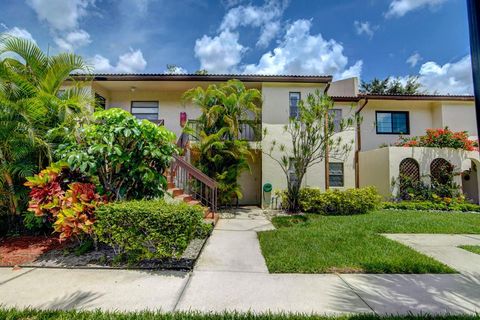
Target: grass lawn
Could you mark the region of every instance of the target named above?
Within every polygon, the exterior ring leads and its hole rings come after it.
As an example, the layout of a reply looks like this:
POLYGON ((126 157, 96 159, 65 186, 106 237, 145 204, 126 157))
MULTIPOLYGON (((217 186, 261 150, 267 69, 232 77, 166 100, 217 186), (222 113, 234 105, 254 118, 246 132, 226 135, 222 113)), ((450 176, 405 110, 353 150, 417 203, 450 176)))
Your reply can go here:
POLYGON ((480 255, 480 246, 478 245, 463 245, 458 247, 463 249, 480 255))
POLYGON ((285 320, 368 320, 379 320, 383 319, 394 320, 418 320, 422 319, 461 320, 467 320, 480 319, 480 316, 459 315, 433 316, 424 315, 418 316, 409 315, 407 316, 387 316, 365 315, 356 315, 334 316, 330 317, 326 316, 294 315, 273 315, 271 314, 257 315, 250 313, 227 313, 202 315, 197 313, 163 313, 149 312, 127 313, 107 313, 98 311, 88 312, 64 311, 48 311, 26 310, 23 311, 14 309, 4 310, 0 309, 0 319, 13 320, 81 320, 165 320, 285 320))
POLYGON ((455 271, 443 264, 431 258, 417 252, 397 242, 383 237, 379 233, 438 233, 453 234, 457 233, 480 234, 480 214, 462 213, 434 213, 418 211, 396 211, 380 210, 369 214, 353 216, 329 216, 313 215, 285 217, 277 217, 273 219, 273 224, 279 229, 259 233, 259 237, 261 248, 270 272, 277 273, 318 273, 341 272, 388 273, 451 273, 455 271))

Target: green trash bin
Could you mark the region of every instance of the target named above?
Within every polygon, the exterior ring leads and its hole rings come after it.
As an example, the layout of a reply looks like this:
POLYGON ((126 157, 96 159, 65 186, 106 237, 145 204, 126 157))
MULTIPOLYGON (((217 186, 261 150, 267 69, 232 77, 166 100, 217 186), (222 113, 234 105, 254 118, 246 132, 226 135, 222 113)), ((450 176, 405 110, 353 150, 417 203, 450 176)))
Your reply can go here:
POLYGON ((267 208, 270 207, 271 203, 271 193, 273 188, 271 183, 265 183, 262 188, 263 192, 263 197, 262 206, 263 208, 267 208))

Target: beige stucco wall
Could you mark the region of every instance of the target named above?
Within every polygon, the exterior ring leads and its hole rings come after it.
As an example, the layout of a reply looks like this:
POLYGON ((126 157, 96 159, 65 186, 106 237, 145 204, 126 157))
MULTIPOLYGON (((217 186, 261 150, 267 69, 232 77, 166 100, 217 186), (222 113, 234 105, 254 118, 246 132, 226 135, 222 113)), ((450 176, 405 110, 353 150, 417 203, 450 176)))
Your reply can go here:
POLYGON ((201 112, 199 107, 189 104, 183 105, 181 99, 183 92, 173 91, 145 91, 136 89, 134 92, 130 91, 110 91, 110 98, 107 105, 107 108, 120 108, 130 112, 132 101, 158 101, 159 105, 159 119, 164 119, 165 123, 165 127, 174 132, 178 137, 182 131, 180 124, 180 112, 186 112, 189 119, 194 119, 200 116, 201 112))
POLYGON ((468 131, 470 135, 476 138, 476 131, 475 110, 473 102, 426 101, 419 100, 417 101, 407 100, 370 100, 362 111, 361 114, 363 121, 361 125, 361 148, 363 151, 375 149, 379 147, 383 144, 392 144, 398 141, 400 135, 394 134, 376 134, 375 117, 376 111, 409 111, 410 133, 405 137, 424 135, 427 128, 442 128, 448 126, 451 130, 458 131, 468 131))
POLYGON ((456 131, 468 131, 469 135, 476 138, 477 136, 476 120, 476 116, 474 102, 446 102, 442 103, 442 111, 443 127, 448 126, 451 130, 456 131))
MULTIPOLYGON (((288 151, 291 147, 291 140, 289 134, 284 132, 284 126, 289 122, 289 92, 301 92, 301 98, 305 99, 309 93, 314 93, 317 88, 323 92, 325 85, 280 86, 273 84, 264 84, 262 90, 263 97, 262 120, 262 126, 268 132, 261 144, 265 153, 269 151, 273 141, 278 145, 285 145, 288 151)), ((355 185, 354 156, 355 132, 352 127, 349 130, 338 134, 342 137, 343 143, 348 143, 352 150, 343 159, 330 159, 331 162, 344 162, 344 187, 339 189, 353 188, 355 185)), ((274 190, 281 190, 287 187, 286 177, 280 165, 264 153, 262 156, 262 185, 268 182, 272 184, 274 190)), ((310 168, 307 172, 302 183, 302 187, 317 187, 323 190, 325 189, 325 163, 322 162, 310 168)), ((355 107, 348 103, 337 103, 334 107, 342 109, 342 116, 347 117, 353 115, 355 107)), ((284 153, 276 151, 272 154, 276 159, 280 159, 284 153)))
MULTIPOLYGON (((413 148, 407 147, 386 147, 383 148, 360 152, 359 155, 359 164, 360 170, 359 174, 360 180, 360 187, 372 185, 377 187, 378 191, 385 199, 389 199, 393 195, 398 194, 398 185, 391 182, 398 180, 400 163, 403 159, 410 158, 415 159, 419 165, 420 175, 425 182, 429 184, 430 165, 433 160, 437 158, 442 158, 450 162, 454 167, 454 172, 459 172, 464 169, 461 164, 467 159, 479 160, 479 156, 477 152, 469 152, 448 148, 431 148, 417 147, 413 148)), ((462 178, 458 175, 454 177, 455 182, 462 186, 462 178)))
POLYGON ((383 144, 393 144, 399 139, 400 135, 394 134, 376 134, 376 111, 408 111, 410 120, 410 135, 404 135, 407 136, 416 136, 425 134, 425 129, 432 127, 431 103, 427 101, 405 101, 383 100, 370 100, 361 113, 363 120, 361 124, 361 150, 370 150, 378 148, 383 144))
POLYGON ((376 149, 359 153, 359 187, 375 186, 382 197, 386 198, 390 197, 391 192, 390 185, 389 148, 379 148, 381 149, 376 149))

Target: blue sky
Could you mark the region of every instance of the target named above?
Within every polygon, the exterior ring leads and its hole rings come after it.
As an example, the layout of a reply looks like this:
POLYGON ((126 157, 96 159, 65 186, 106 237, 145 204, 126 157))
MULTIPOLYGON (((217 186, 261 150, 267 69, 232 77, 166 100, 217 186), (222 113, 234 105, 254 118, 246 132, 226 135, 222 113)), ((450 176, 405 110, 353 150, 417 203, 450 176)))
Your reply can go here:
POLYGON ((197 1, 189 0, 2 0, 0 7, 0 31, 32 39, 44 49, 50 48, 50 52, 73 51, 84 56, 95 68, 96 72, 165 72, 167 63, 178 66, 176 72, 193 72, 199 69, 206 69, 211 73, 317 74, 332 74, 336 79, 357 76, 364 80, 380 77, 392 76, 404 80, 407 75, 417 75, 424 86, 429 92, 463 94, 472 92, 466 7, 465 0, 260 0, 256 1, 226 0, 197 1))

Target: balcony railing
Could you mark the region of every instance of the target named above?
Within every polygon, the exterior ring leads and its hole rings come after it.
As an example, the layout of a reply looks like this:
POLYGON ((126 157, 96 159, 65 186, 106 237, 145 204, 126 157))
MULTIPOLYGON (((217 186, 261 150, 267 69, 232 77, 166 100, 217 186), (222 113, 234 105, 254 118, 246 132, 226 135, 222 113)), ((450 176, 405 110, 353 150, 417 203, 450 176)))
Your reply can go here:
MULTIPOLYGON (((248 141, 261 141, 261 122, 257 120, 239 120, 239 132, 238 134, 239 140, 248 141)), ((196 141, 200 131, 200 126, 199 120, 189 119, 187 123, 188 127, 196 133, 190 136, 190 140, 196 141)))
POLYGON ((159 126, 163 126, 164 124, 164 119, 159 119, 155 120, 149 120, 152 122, 158 125, 159 126))

